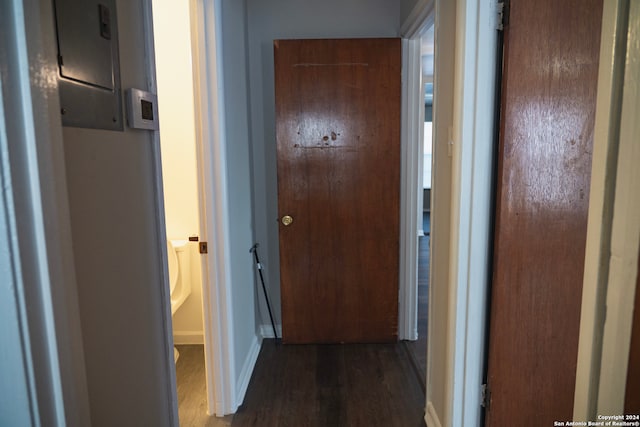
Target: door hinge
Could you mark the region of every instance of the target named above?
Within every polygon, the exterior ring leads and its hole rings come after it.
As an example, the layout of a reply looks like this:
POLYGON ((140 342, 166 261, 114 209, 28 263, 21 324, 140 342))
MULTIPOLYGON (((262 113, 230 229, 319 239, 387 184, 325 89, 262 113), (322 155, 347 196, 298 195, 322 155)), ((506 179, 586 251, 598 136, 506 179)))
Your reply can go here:
POLYGON ((199 250, 200 254, 207 254, 208 252, 208 246, 206 241, 203 241, 199 242, 199 250))
POLYGON ((58 55, 57 58, 59 67, 60 66, 64 66, 63 57, 62 55, 58 55))
POLYGON ((487 384, 482 384, 481 389, 481 406, 487 409, 488 409, 491 401, 491 398, 490 391, 487 384))
POLYGON ((497 18, 496 27, 498 31, 503 31, 505 27, 508 23, 508 9, 509 9, 507 0, 499 1, 496 5, 497 18))

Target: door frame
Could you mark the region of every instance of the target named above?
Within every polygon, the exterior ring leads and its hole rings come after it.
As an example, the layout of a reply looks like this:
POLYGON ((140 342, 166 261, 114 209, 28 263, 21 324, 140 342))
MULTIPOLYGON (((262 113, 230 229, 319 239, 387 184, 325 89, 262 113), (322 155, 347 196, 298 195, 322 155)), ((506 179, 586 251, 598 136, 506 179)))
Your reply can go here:
MULTIPOLYGON (((447 283, 435 286, 448 286, 448 318, 442 331, 447 336, 446 379, 444 401, 444 408, 436 408, 431 399, 431 372, 432 346, 427 343, 427 408, 424 421, 430 426, 450 425, 454 426, 481 425, 481 387, 483 379, 485 358, 485 331, 490 273, 489 252, 491 237, 491 215, 494 208, 491 204, 494 137, 493 133, 497 42, 497 6, 495 1, 457 0, 454 5, 444 0, 423 0, 418 2, 401 32, 402 36, 414 42, 425 20, 424 10, 435 7, 435 49, 434 114, 447 97, 453 98, 453 115, 443 114, 434 121, 434 157, 445 148, 440 142, 447 134, 452 163, 451 186, 451 205, 441 208, 450 210, 451 226, 449 230, 440 230, 436 222, 432 225, 434 238, 440 233, 450 241, 447 283), (455 62, 453 93, 449 94, 443 81, 447 76, 437 76, 439 56, 453 55, 455 62), (451 40, 455 40, 455 50, 438 48, 451 40)), ((428 339, 432 336, 434 320, 430 309, 428 339)), ((403 174, 403 179, 417 184, 419 177, 403 174)), ((402 240, 405 251, 410 251, 406 238, 402 240)), ((433 265, 431 270, 430 290, 435 285, 431 280, 434 276, 433 265)), ((409 55, 419 55, 419 50, 408 50, 409 55)), ((416 106, 408 105, 409 111, 415 110, 416 106)), ((406 303, 403 313, 412 302, 406 303)))
POLYGON ((416 340, 418 336, 417 328, 418 242, 419 220, 421 223, 422 203, 420 178, 421 168, 424 110, 424 100, 422 86, 420 40, 421 34, 435 22, 435 0, 422 0, 417 3, 401 29, 402 43, 402 95, 401 118, 401 153, 400 248, 399 313, 399 340, 416 340))
POLYGON ((200 218, 202 235, 209 243, 209 253, 202 265, 205 356, 207 371, 207 389, 208 413, 220 416, 235 413, 238 406, 238 397, 236 379, 231 278, 229 211, 228 202, 227 166, 224 98, 224 84, 222 50, 222 1, 191 0, 192 37, 194 61, 194 93, 201 95, 195 97, 195 108, 197 125, 196 132, 197 144, 200 151, 198 157, 201 209, 200 218))
MULTIPOLYGON (((235 356, 234 352, 229 247, 230 240, 227 195, 224 101, 222 65, 221 1, 189 0, 190 10, 196 128, 197 165, 200 212, 200 240, 209 242, 207 255, 201 258, 202 277, 203 319, 208 414, 222 416, 236 412, 238 405, 237 386, 235 376, 235 356)), ((149 86, 150 92, 157 93, 153 32, 152 0, 144 0, 145 32, 149 86)), ((159 131, 155 131, 153 149, 155 173, 156 202, 159 207, 158 235, 166 237, 159 131)), ((167 296, 163 328, 166 344, 165 353, 171 355, 168 359, 173 363, 173 336, 170 301, 167 296)), ((168 289, 168 272, 166 246, 162 244, 163 276, 164 288, 168 289)), ((177 405, 175 366, 168 366, 172 384, 172 404, 177 405)))
MULTIPOLYGON (((440 96, 453 96, 454 112, 451 122, 452 180, 451 229, 438 231, 451 238, 449 270, 449 314, 446 331, 448 337, 447 358, 446 411, 440 415, 445 424, 460 425, 480 419, 480 390, 484 360, 484 324, 489 270, 488 255, 491 207, 489 202, 491 193, 492 147, 494 94, 493 85, 485 83, 495 81, 496 25, 496 5, 483 3, 479 0, 459 0, 454 25, 442 25, 441 36, 457 40, 454 54, 456 59, 454 92, 440 96), (456 27, 462 29, 456 37, 456 27)), ((226 155, 224 147, 224 102, 221 49, 221 1, 191 0, 197 3, 199 68, 201 121, 203 141, 210 141, 212 150, 203 154, 210 157, 203 172, 204 184, 216 195, 205 203, 212 216, 206 223, 218 245, 211 245, 209 280, 210 291, 203 289, 204 305, 215 308, 211 331, 205 331, 205 341, 210 338, 208 362, 215 362, 210 370, 214 386, 208 388, 208 402, 218 416, 236 411, 232 339, 231 299, 228 250, 229 233, 226 205, 226 155)), ((405 315, 409 307, 417 307, 417 294, 415 290, 417 266, 417 247, 413 247, 417 234, 416 208, 407 209, 407 200, 417 199, 417 168, 402 168, 401 175, 401 247, 400 316, 405 315)), ((419 69, 420 53, 414 43, 419 31, 434 15, 436 0, 421 0, 411 14, 412 24, 403 26, 407 60, 419 69)), ((403 100, 403 164, 420 148, 419 132, 406 133, 409 117, 419 117, 419 105, 409 103, 406 91, 403 100)), ((414 308, 415 322, 408 318, 400 319, 400 337, 411 336, 417 322, 417 312, 414 308)), ((411 84, 419 86, 421 74, 413 72, 411 84)), ((405 92, 409 86, 409 76, 404 74, 405 92)), ((445 148, 434 146, 434 154, 445 148)), ((434 222, 434 236, 439 227, 434 222)), ((202 144, 205 151, 209 150, 208 144, 202 144)), ((441 8, 446 2, 437 0, 441 8)))
POLYGON ((640 145, 637 138, 640 131, 640 123, 637 119, 640 102, 640 86, 636 78, 640 73, 640 1, 631 1, 628 6, 628 16, 626 25, 627 41, 626 61, 624 78, 619 82, 623 85, 619 117, 618 156, 613 204, 613 209, 606 303, 607 312, 602 341, 602 352, 597 409, 597 413, 624 413, 624 407, 630 347, 632 332, 638 262, 638 253, 640 246, 640 194, 636 185, 640 180, 640 171, 637 166, 640 162, 640 145))
MULTIPOLYGON (((179 425, 177 387, 175 364, 171 365, 174 360, 173 351, 173 334, 170 295, 169 289, 168 256, 166 245, 160 243, 160 256, 162 268, 160 286, 160 291, 162 303, 162 330, 164 337, 163 359, 165 366, 165 371, 168 375, 169 385, 169 404, 173 425, 179 425)), ((155 204, 157 211, 156 231, 160 242, 165 242, 167 238, 166 233, 166 223, 164 203, 164 196, 160 147, 160 135, 159 130, 151 131, 153 167, 154 174, 153 179, 155 204)), ((157 94, 157 87, 153 25, 152 0, 143 0, 144 38, 147 72, 147 90, 152 93, 157 94)))
MULTIPOLYGON (((455 37, 454 108, 452 128, 452 192, 451 257, 450 262, 448 362, 447 404, 444 425, 461 426, 481 424, 481 392, 486 354, 485 341, 490 272, 491 220, 494 208, 492 202, 493 186, 495 99, 497 40, 497 2, 486 2, 482 0, 457 0, 455 26, 440 25, 441 37, 455 37)), ((443 5, 447 0, 437 0, 443 5)))
MULTIPOLYGON (((416 34, 413 38, 402 38, 402 69, 403 76, 401 126, 401 154, 400 225, 400 258, 398 338, 402 340, 417 340, 418 298, 417 292, 418 280, 418 212, 422 210, 419 194, 420 188, 419 181, 422 134, 421 119, 425 107, 421 107, 421 95, 420 35, 416 34)), ((425 18, 424 25, 417 29, 418 33, 433 20, 433 14, 429 17, 425 18)))
MULTIPOLYGON (((443 235, 453 237, 450 253, 449 272, 449 317, 447 321, 448 353, 447 409, 443 419, 455 421, 460 425, 474 418, 473 413, 465 415, 467 405, 458 403, 474 401, 479 405, 482 367, 484 363, 484 322, 471 321, 477 318, 485 319, 488 267, 491 180, 486 171, 492 170, 492 138, 494 95, 493 84, 486 85, 486 81, 494 82, 496 4, 484 4, 479 0, 459 0, 455 25, 442 27, 442 36, 456 40, 455 92, 441 95, 454 97, 455 112, 451 121, 450 140, 454 169, 451 179, 457 199, 452 200, 451 211, 453 222, 450 230, 440 230, 443 235), (456 36, 455 26, 464 30, 464 40, 456 36), (469 97, 473 102, 463 103, 469 97), (478 278, 480 284, 471 283, 478 278)), ((203 136, 212 142, 214 153, 213 179, 208 172, 205 180, 217 196, 208 202, 216 217, 210 228, 216 232, 215 262, 216 270, 214 291, 205 303, 225 311, 215 313, 218 321, 211 335, 215 344, 231 343, 232 332, 228 248, 228 219, 226 213, 226 162, 224 146, 224 116, 220 22, 221 2, 208 3, 203 0, 192 0, 197 2, 199 13, 198 40, 210 42, 200 45, 201 68, 207 75, 197 79, 206 90, 201 99, 204 116, 211 121, 202 120, 203 136)), ((411 307, 417 307, 417 248, 413 244, 417 235, 416 209, 407 209, 405 201, 417 198, 417 168, 402 168, 401 245, 400 317, 411 307)), ((434 18, 436 0, 420 0, 401 31, 404 38, 414 38, 427 21, 434 18)), ((408 117, 418 117, 420 106, 409 102, 406 91, 403 100, 403 164, 409 164, 411 154, 420 151, 419 133, 406 134, 408 117)), ((219 415, 234 412, 237 406, 234 401, 235 379, 230 375, 223 382, 220 377, 215 378, 216 387, 225 397, 223 401, 217 400, 225 412, 214 411, 219 415)), ((224 349, 213 348, 220 356, 217 368, 228 373, 233 371, 233 348, 229 346, 224 349)), ((417 309, 413 308, 414 322, 409 318, 400 318, 399 337, 411 336, 417 322, 417 309)), ((402 43, 408 60, 419 69, 420 52, 411 41, 402 43)), ((404 74, 405 90, 411 85, 419 85, 421 74, 414 71, 411 83, 404 74)), ((434 222, 434 235, 438 230, 434 222)))
POLYGON ((640 104, 640 95, 631 78, 640 71, 639 62, 626 59, 638 57, 637 29, 640 22, 640 8, 637 3, 620 0, 604 2, 601 40, 593 155, 581 314, 581 318, 574 402, 574 420, 595 420, 598 413, 623 413, 637 274, 638 249, 640 245, 640 197, 634 184, 638 182, 637 164, 640 160, 640 150, 634 137, 637 133, 636 106, 640 104), (630 47, 636 52, 627 52, 630 47))

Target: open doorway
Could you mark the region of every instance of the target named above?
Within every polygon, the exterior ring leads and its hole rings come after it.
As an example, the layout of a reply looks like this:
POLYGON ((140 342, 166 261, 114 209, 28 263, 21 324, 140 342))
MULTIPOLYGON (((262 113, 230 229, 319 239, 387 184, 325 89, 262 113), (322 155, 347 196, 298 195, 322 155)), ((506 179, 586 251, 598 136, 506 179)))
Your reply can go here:
POLYGON ((418 227, 417 282, 417 339, 407 343, 413 363, 424 387, 426 378, 427 362, 428 308, 430 261, 431 190, 433 185, 432 162, 433 142, 432 138, 433 106, 434 39, 434 27, 432 24, 420 37, 421 99, 424 105, 423 120, 417 125, 421 127, 421 153, 417 177, 418 183, 418 201, 419 208, 417 214, 418 227))
POLYGON ((198 170, 199 143, 197 126, 198 104, 195 100, 195 84, 190 1, 175 2, 164 0, 152 0, 154 40, 160 132, 160 142, 166 230, 173 341, 178 401, 178 411, 181 424, 203 424, 209 416, 201 403, 207 399, 207 382, 205 352, 205 330, 203 316, 203 285, 206 278, 207 258, 200 254, 201 226, 204 213, 201 198, 201 175, 198 170))
MULTIPOLYGON (((431 191, 433 182, 432 154, 433 152, 433 91, 434 69, 434 27, 432 24, 421 37, 420 43, 422 86, 424 101, 424 118, 422 138, 422 172, 419 178, 422 184, 422 217, 420 237, 430 236, 431 191)), ((421 271, 419 266, 419 276, 425 272, 428 278, 428 269, 426 272, 421 271)))

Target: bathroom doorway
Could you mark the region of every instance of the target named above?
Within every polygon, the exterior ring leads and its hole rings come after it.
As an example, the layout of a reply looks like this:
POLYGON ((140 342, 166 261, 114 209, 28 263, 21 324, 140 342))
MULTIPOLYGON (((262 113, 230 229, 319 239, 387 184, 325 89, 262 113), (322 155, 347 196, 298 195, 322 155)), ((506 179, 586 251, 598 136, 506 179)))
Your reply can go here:
MULTIPOLYGON (((202 402, 207 400, 209 386, 206 371, 205 342, 206 338, 204 317, 207 305, 203 304, 203 285, 206 285, 207 257, 201 254, 202 226, 205 214, 199 161, 200 147, 198 123, 199 112, 196 98, 197 78, 193 59, 197 52, 193 47, 192 5, 190 1, 151 0, 153 16, 153 36, 160 130, 159 134, 161 156, 171 304, 171 311, 180 424, 194 424, 207 417, 207 413, 198 414, 198 407, 202 413, 202 402)), ((209 413, 214 411, 209 404, 209 413)))

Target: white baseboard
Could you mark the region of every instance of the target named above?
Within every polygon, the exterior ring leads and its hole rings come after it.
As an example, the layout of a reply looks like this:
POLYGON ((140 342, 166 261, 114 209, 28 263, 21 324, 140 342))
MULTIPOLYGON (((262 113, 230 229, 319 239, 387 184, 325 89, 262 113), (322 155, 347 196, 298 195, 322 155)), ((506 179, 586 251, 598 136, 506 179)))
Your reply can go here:
POLYGON ((431 401, 430 400, 427 404, 425 416, 425 422, 427 426, 428 427, 442 427, 442 425, 440 421, 436 411, 431 401))
POLYGON ((203 331, 173 331, 174 345, 183 345, 204 344, 204 338, 203 331))
POLYGON ((262 339, 255 335, 244 363, 238 379, 237 384, 236 406, 240 406, 243 402, 260 350, 261 349, 262 339))
MULTIPOLYGON (((271 324, 264 324, 260 325, 260 334, 262 338, 275 338, 274 336, 273 329, 271 324)), ((275 324, 279 339, 280 338, 282 338, 282 325, 275 324)))

